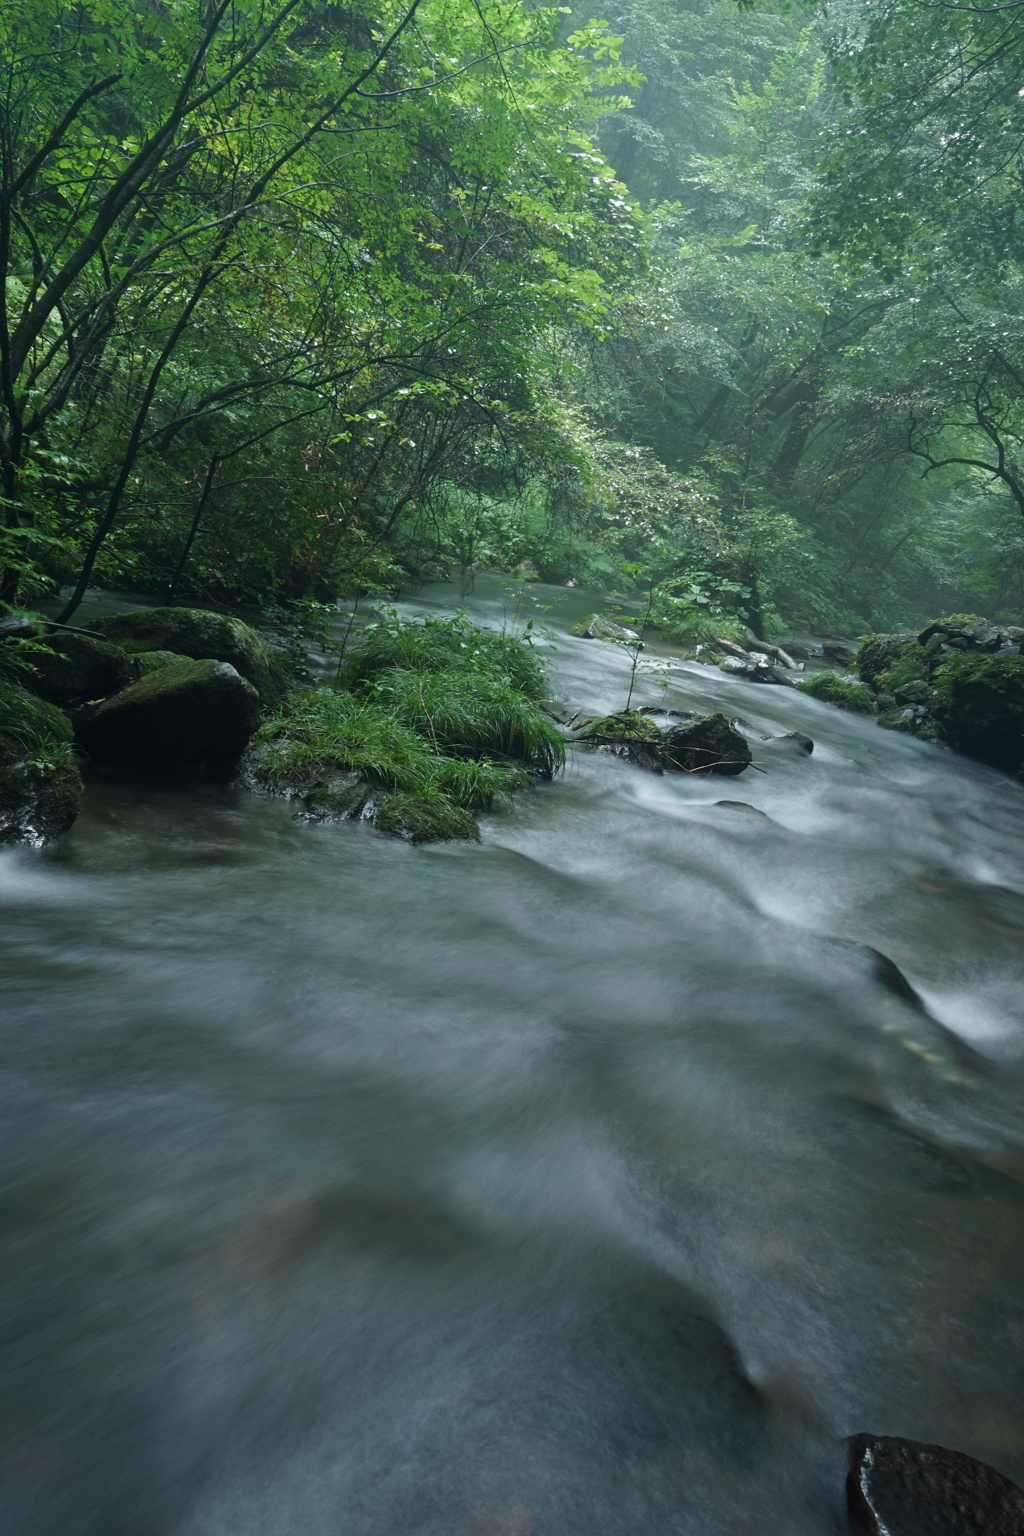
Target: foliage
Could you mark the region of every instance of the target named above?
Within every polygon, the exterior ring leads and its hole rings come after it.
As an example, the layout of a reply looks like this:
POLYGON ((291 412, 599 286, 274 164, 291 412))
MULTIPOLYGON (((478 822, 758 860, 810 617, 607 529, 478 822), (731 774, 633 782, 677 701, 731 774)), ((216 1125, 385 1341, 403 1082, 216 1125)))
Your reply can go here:
POLYGON ((449 618, 429 618, 405 622, 393 611, 383 610, 380 616, 366 626, 344 669, 349 686, 358 686, 374 681, 382 673, 395 669, 424 673, 438 671, 482 674, 499 681, 532 698, 544 697, 545 673, 535 648, 510 634, 487 630, 472 624, 463 612, 449 618))
POLYGON ((71 759, 72 730, 69 722, 59 710, 0 676, 0 760, 5 766, 16 761, 24 761, 44 772, 71 759))
POLYGON ((797 689, 823 702, 832 704, 856 713, 875 713, 875 699, 870 689, 854 681, 841 678, 830 672, 822 672, 796 684, 797 689))

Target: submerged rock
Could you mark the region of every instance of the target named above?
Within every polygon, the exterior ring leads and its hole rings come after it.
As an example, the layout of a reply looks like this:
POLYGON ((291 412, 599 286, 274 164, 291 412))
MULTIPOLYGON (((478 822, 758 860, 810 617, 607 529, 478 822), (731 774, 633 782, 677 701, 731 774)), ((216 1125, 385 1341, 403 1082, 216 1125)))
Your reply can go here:
POLYGON ((258 725, 260 709, 257 691, 231 664, 210 659, 184 659, 163 667, 103 703, 74 712, 75 737, 92 758, 105 763, 130 763, 150 766, 184 763, 199 763, 224 767, 238 757, 258 725))
POLYGON ((868 1536, 1020 1536, 1024 1529, 1024 1492, 993 1468, 962 1453, 910 1440, 861 1434, 850 1438, 850 1469, 847 1481, 848 1508, 853 1529, 868 1536))
POLYGON ((37 845, 57 839, 67 832, 80 811, 84 787, 79 770, 70 753, 71 725, 57 708, 11 685, 0 683, 0 844, 23 843, 37 845))
POLYGON ((665 766, 691 773, 709 773, 731 775, 741 774, 753 759, 749 744, 722 713, 716 712, 710 716, 677 726, 667 733, 665 740, 664 759, 665 766))
POLYGON ((287 689, 287 679, 279 659, 271 653, 254 630, 237 618, 204 610, 173 607, 165 607, 124 613, 99 621, 96 626, 105 636, 132 653, 166 651, 194 659, 211 659, 229 664, 255 688, 263 705, 278 703, 287 689))
POLYGON ((633 643, 639 642, 640 636, 633 630, 605 619, 597 613, 592 613, 571 628, 570 634, 579 638, 592 638, 621 641, 633 643))
POLYGON ((665 733, 641 711, 622 711, 587 722, 578 739, 612 751, 617 755, 659 772, 663 770, 666 740, 665 733))

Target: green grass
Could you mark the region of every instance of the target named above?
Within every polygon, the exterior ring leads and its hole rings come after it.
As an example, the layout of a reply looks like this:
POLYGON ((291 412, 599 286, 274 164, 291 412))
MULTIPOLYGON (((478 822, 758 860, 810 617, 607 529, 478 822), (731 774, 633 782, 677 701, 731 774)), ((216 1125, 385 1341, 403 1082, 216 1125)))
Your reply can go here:
POLYGON ((830 672, 823 672, 796 684, 798 690, 819 700, 856 713, 875 713, 875 699, 870 689, 862 684, 842 680, 830 672))
POLYGON ((439 751, 476 759, 491 757, 522 764, 550 776, 564 765, 564 739, 554 723, 530 700, 504 680, 486 672, 392 670, 379 674, 374 685, 374 697, 398 720, 431 742, 439 751))
POLYGON ((0 677, 0 761, 10 762, 23 759, 35 762, 38 766, 70 760, 72 731, 70 723, 59 710, 0 677))
POLYGON ((530 698, 542 698, 546 689, 543 663, 530 644, 512 636, 478 628, 460 615, 450 619, 430 618, 406 623, 389 616, 367 626, 343 668, 342 680, 350 687, 359 688, 388 671, 399 670, 419 673, 458 672, 490 675, 530 698))

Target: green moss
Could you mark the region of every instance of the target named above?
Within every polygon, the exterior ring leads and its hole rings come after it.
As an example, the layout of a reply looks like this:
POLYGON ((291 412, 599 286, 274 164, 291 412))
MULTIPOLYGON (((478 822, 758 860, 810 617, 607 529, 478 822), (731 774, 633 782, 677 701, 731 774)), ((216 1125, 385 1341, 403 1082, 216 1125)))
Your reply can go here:
POLYGON ((143 677, 160 670, 173 663, 188 659, 170 650, 140 651, 134 654, 134 660, 139 669, 139 675, 143 677))
POLYGON ((73 734, 71 724, 58 708, 0 677, 0 762, 5 764, 25 759, 67 761, 70 757, 70 746, 73 734))
POLYGON ((24 676, 24 685, 45 700, 63 708, 72 708, 91 700, 109 697, 131 684, 138 675, 138 668, 124 650, 115 644, 83 634, 58 632, 48 636, 46 645, 30 655, 31 666, 24 676))
POLYGON ((914 640, 905 643, 895 652, 888 666, 878 676, 876 685, 880 692, 893 693, 918 680, 927 682, 930 670, 930 661, 925 649, 914 640))
POLYGON ((398 794, 387 796, 374 815, 374 824, 379 831, 418 844, 430 842, 460 840, 480 842, 480 829, 474 818, 468 811, 452 804, 441 795, 417 794, 398 794))
POLYGON ((941 730, 943 739, 956 749, 991 765, 1012 771, 1018 769, 1024 761, 1024 656, 961 653, 946 660, 933 674, 932 685, 941 703, 941 730))
POLYGON ((841 679, 829 672, 823 672, 796 684, 798 690, 819 700, 853 712, 862 713, 875 713, 875 701, 870 689, 861 684, 841 679))
POLYGON ((198 609, 165 607, 123 613, 98 622, 96 626, 104 636, 133 654, 166 650, 191 659, 209 659, 231 663, 256 689, 264 706, 275 705, 285 697, 289 684, 286 670, 280 659, 271 653, 257 634, 248 625, 234 617, 198 609))
POLYGON ((589 721, 580 733, 579 739, 597 741, 602 743, 645 744, 661 745, 664 741, 664 733, 648 716, 636 711, 624 711, 589 721))
POLYGON ((859 677, 869 686, 877 689, 883 686, 880 680, 885 672, 894 665, 909 648, 920 650, 916 636, 908 634, 876 634, 863 637, 856 652, 853 665, 859 677))

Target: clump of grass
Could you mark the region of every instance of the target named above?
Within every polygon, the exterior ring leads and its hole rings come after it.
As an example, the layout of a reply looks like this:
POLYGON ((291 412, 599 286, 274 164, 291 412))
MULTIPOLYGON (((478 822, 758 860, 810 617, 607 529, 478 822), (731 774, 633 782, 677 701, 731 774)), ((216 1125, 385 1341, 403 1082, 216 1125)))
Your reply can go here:
POLYGON ((344 666, 342 680, 355 689, 372 681, 391 669, 418 673, 455 672, 486 674, 505 681, 510 687, 532 699, 544 697, 545 679, 542 662, 529 643, 510 635, 478 628, 461 615, 450 619, 432 618, 407 622, 388 616, 366 627, 344 666))
POLYGON ((487 672, 389 670, 378 675, 373 696, 399 720, 445 752, 473 759, 493 757, 523 764, 549 776, 564 765, 565 749, 561 733, 533 702, 503 679, 487 672))
POLYGON ((59 710, 0 676, 0 761, 11 762, 21 759, 30 760, 38 766, 67 761, 71 758, 72 729, 70 723, 59 710))
POLYGON ((312 781, 339 768, 360 773, 371 785, 414 792, 429 778, 433 755, 427 743, 374 701, 324 687, 302 690, 284 710, 260 728, 252 742, 258 753, 258 777, 270 781, 312 781))
POLYGON ((843 679, 830 672, 823 672, 796 684, 798 690, 822 701, 856 713, 874 713, 876 705, 874 696, 869 688, 858 682, 843 679))

